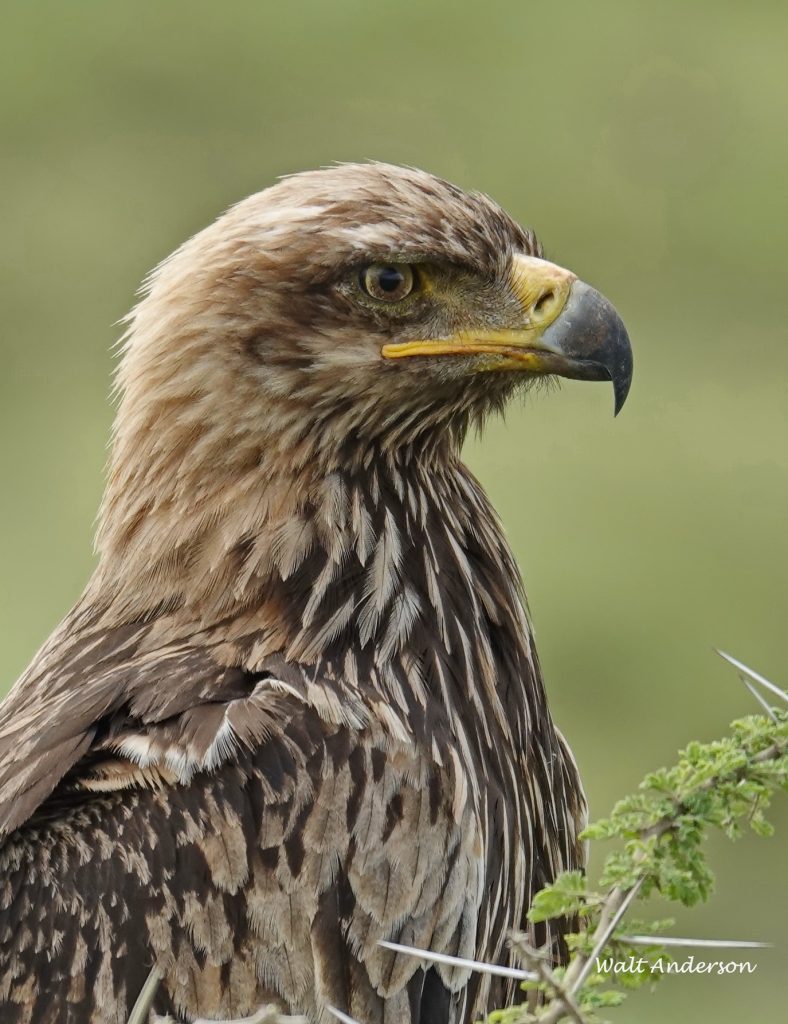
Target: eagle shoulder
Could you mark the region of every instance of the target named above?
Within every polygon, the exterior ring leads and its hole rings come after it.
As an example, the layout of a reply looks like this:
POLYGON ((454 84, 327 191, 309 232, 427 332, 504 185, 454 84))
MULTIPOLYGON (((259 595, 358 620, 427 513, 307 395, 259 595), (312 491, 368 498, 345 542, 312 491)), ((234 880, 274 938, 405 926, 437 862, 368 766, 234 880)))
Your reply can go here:
POLYGON ((223 696, 215 684, 210 697, 158 720, 144 721, 121 711, 97 726, 92 743, 29 818, 0 845, 0 879, 5 890, 0 929, 0 1004, 15 1005, 22 1023, 48 1018, 65 999, 79 1020, 103 1020, 108 1006, 127 1013, 153 962, 164 974, 157 1011, 239 1017, 267 1002, 308 1010, 316 1019, 325 1003, 344 1006, 362 1020, 381 1021, 397 1007, 397 1020, 409 1021, 425 990, 460 1006, 467 974, 446 968, 428 982, 415 961, 379 947, 382 938, 471 957, 475 947, 478 910, 484 888, 484 837, 468 780, 449 744, 425 750, 412 735, 404 718, 377 694, 349 687, 342 679, 315 679, 293 666, 287 671, 248 678, 246 694, 235 677, 223 696), (33 923, 46 921, 46 935, 61 936, 47 970, 42 972, 41 935, 33 923))

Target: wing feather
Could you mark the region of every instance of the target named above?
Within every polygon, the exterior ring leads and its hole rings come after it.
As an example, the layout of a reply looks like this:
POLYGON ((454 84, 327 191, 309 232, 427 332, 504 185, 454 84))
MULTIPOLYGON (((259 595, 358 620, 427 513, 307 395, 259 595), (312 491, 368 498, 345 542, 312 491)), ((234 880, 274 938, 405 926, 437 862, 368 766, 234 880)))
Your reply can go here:
MULTIPOLYGON (((0 916, 0 1015, 13 1009, 20 1024, 49 1019, 97 1022, 127 1013, 153 961, 164 974, 156 1012, 213 1017, 243 1017, 267 1001, 327 1021, 323 1008, 327 1002, 370 1024, 420 1024, 422 969, 414 959, 380 948, 379 939, 392 939, 471 956, 483 877, 483 846, 468 784, 445 750, 436 758, 415 746, 400 713, 388 706, 382 715, 379 694, 364 700, 341 680, 305 678, 297 668, 247 679, 227 675, 223 700, 221 670, 204 651, 199 688, 212 697, 155 720, 151 713, 173 711, 164 697, 135 717, 128 703, 79 732, 58 768, 50 760, 66 741, 39 745, 27 758, 42 793, 33 808, 36 781, 24 792, 29 819, 0 844, 0 869, 6 908, 0 916), (45 916, 48 935, 62 935, 59 946, 43 951, 28 923, 45 916), (87 943, 79 964, 72 953, 81 938, 87 943), (99 1004, 91 978, 101 979, 99 1004)), ((467 976, 450 970, 425 986, 425 1014, 461 989, 467 976)), ((464 995, 451 996, 458 1014, 464 995)), ((78 731, 63 724, 63 737, 78 731)))

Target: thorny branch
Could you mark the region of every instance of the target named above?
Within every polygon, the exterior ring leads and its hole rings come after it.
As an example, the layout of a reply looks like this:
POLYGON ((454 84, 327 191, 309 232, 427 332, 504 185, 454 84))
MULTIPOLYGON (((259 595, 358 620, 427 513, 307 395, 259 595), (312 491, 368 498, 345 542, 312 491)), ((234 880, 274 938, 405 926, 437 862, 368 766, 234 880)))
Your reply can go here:
MULTIPOLYGON (((628 885, 620 884, 612 887, 597 908, 599 915, 597 925, 590 937, 590 948, 579 948, 570 961, 559 987, 553 984, 543 986, 546 996, 541 1009, 531 1019, 542 1024, 555 1024, 568 1018, 578 1024, 587 1024, 588 1018, 579 1012, 576 997, 595 968, 597 960, 609 944, 626 912, 640 892, 649 876, 651 867, 649 853, 653 846, 670 833, 678 830, 681 819, 693 812, 687 798, 675 802, 672 812, 636 834, 641 843, 632 855, 634 878, 628 885)), ((765 709, 771 722, 778 726, 783 725, 778 738, 766 748, 752 755, 726 779, 716 773, 695 786, 692 796, 696 797, 708 792, 726 782, 746 780, 759 766, 772 762, 786 761, 785 714, 777 715, 768 704, 765 709)), ((753 682, 761 684, 771 693, 788 701, 785 693, 729 656, 724 656, 740 671, 743 683, 750 689, 753 682)), ((525 966, 538 969, 539 955, 527 949, 522 949, 525 966)), ((658 946, 661 941, 654 936, 653 943, 658 946)), ((763 944, 743 943, 744 947, 763 944)), ((754 805, 761 798, 755 796, 754 805)), ((759 703, 763 702, 758 693, 759 703)))

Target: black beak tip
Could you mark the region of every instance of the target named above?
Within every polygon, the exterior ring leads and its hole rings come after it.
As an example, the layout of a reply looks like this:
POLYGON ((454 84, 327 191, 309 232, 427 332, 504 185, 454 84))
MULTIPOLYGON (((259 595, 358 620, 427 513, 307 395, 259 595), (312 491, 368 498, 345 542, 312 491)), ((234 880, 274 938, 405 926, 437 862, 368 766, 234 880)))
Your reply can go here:
POLYGON ((598 366, 604 376, 608 376, 614 386, 614 415, 618 415, 627 399, 633 375, 633 358, 631 345, 627 330, 616 309, 608 299, 595 289, 578 281, 572 290, 577 289, 578 296, 577 313, 578 331, 575 343, 580 354, 598 366))
POLYGON ((618 416, 624 405, 630 390, 633 372, 633 359, 631 346, 626 328, 616 312, 615 317, 617 322, 614 327, 615 333, 619 335, 611 346, 611 353, 614 357, 608 367, 614 391, 614 416, 618 416))

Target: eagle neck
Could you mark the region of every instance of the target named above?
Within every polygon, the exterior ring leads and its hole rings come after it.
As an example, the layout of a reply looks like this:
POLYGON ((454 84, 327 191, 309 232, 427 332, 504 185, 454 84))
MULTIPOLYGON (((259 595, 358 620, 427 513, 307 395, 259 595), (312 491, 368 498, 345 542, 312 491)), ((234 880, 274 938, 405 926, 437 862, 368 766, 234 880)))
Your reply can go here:
POLYGON ((499 521, 480 485, 455 454, 440 461, 376 459, 357 472, 337 472, 324 478, 321 500, 280 525, 274 545, 278 562, 267 583, 284 621, 282 653, 290 663, 313 666, 315 672, 381 691, 412 727, 430 733, 437 727, 467 733, 475 747, 524 749, 539 730, 547 730, 546 744, 552 743, 552 727, 526 614, 520 575, 499 521))

